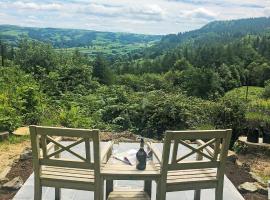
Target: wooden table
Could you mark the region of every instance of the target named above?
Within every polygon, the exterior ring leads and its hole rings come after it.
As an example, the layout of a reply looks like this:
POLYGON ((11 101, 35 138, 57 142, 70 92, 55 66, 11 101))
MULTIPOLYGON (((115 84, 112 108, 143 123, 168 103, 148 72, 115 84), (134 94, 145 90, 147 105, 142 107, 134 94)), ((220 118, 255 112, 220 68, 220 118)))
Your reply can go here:
POLYGON ((144 182, 144 191, 147 192, 150 197, 151 197, 152 183, 153 180, 156 181, 159 179, 160 175, 160 171, 155 165, 152 161, 148 161, 145 170, 138 170, 137 171, 136 166, 129 165, 117 160, 112 157, 111 157, 108 162, 104 166, 101 171, 101 175, 104 180, 106 180, 106 200, 109 194, 109 193, 113 191, 113 181, 116 180, 143 180, 144 182))

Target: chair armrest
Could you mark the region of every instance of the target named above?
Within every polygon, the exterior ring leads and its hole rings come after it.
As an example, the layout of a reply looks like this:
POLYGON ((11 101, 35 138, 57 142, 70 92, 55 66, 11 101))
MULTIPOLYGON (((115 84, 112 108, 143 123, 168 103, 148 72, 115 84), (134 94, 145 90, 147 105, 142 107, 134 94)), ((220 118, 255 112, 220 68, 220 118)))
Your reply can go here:
POLYGON ((106 163, 109 158, 107 157, 111 155, 108 154, 111 154, 112 148, 114 143, 111 141, 109 142, 107 142, 103 148, 102 146, 100 159, 101 163, 103 163, 105 158, 106 158, 106 163))
MULTIPOLYGON (((208 147, 205 147, 205 149, 208 153, 210 156, 214 156, 215 152, 214 153, 214 148, 213 150, 210 146, 206 146, 208 147)), ((206 143, 204 141, 200 140, 196 140, 196 143, 199 145, 203 145, 206 143)))
POLYGON ((157 159, 160 164, 162 161, 162 155, 158 148, 155 147, 152 143, 148 142, 147 141, 147 145, 153 153, 157 159))

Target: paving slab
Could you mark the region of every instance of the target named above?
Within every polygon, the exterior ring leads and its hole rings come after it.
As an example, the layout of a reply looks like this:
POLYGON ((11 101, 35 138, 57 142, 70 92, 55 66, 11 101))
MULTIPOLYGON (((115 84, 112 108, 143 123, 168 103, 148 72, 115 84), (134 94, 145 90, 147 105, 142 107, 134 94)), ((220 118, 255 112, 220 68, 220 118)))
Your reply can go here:
MULTIPOLYGON (((93 192, 67 189, 62 189, 62 196, 61 196, 63 200, 94 200, 93 192)), ((33 173, 18 192, 14 198, 14 200, 33 200, 34 190, 34 178, 33 173)), ((224 184, 224 195, 223 199, 226 200, 244 200, 244 199, 229 179, 225 175, 224 184)), ((167 198, 165 199, 172 200, 193 200, 194 191, 183 191, 179 192, 173 192, 167 193, 167 198)), ((141 188, 143 188, 143 181, 114 181, 114 186, 117 187, 141 188)), ((121 143, 114 146, 114 152, 119 152, 126 151, 132 148, 137 149, 139 148, 139 144, 135 143, 121 143)), ((43 193, 42 200, 54 200, 54 188, 43 187, 43 193)), ((215 193, 214 189, 207 189, 202 191, 201 196, 201 200, 215 200, 214 197, 215 193)), ((74 150, 78 151, 83 155, 84 145, 79 145, 74 148, 74 150)), ((152 186, 153 190, 152 191, 152 200, 156 199, 155 198, 156 190, 156 185, 153 181, 152 186)), ((179 153, 187 153, 187 150, 183 148, 179 148, 179 153)), ((161 151, 162 149, 162 144, 157 144, 161 151)), ((62 155, 72 158, 72 155, 64 154, 62 155)))

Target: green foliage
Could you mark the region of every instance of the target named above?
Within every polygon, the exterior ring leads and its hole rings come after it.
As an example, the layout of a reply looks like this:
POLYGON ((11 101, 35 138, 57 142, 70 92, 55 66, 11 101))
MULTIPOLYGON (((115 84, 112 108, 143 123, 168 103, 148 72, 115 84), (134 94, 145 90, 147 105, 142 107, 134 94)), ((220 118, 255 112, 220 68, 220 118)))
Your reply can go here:
POLYGON ((144 75, 138 76, 133 74, 129 74, 119 75, 116 81, 116 84, 123 85, 124 85, 134 90, 135 91, 143 91, 162 90, 170 90, 172 86, 171 81, 169 82, 166 81, 164 76, 158 74, 150 73, 145 73, 144 75))
POLYGON ((246 154, 248 150, 248 146, 244 143, 236 142, 233 146, 233 150, 238 154, 246 154))
POLYGON ((213 96, 213 97, 217 96, 218 93, 221 88, 219 75, 213 71, 214 70, 208 69, 192 68, 187 70, 183 71, 182 76, 182 86, 185 91, 191 96, 195 96, 205 98, 213 96))
POLYGON ((174 63, 173 68, 174 70, 178 70, 181 71, 186 70, 192 67, 193 66, 189 63, 190 62, 185 59, 185 58, 181 58, 183 59, 178 60, 174 63))
POLYGON ((79 107, 72 105, 71 104, 70 108, 69 108, 65 110, 61 110, 59 115, 60 123, 62 126, 67 127, 72 127, 70 128, 79 127, 86 128, 91 127, 93 123, 92 123, 91 119, 84 116, 82 114, 79 107))
POLYGON ((0 95, 0 131, 11 131, 13 130, 22 124, 22 117, 18 115, 18 113, 15 108, 14 109, 8 100, 8 98, 4 95, 0 95))
POLYGON ((0 122, 0 129, 12 131, 17 127, 23 124, 27 124, 38 123, 40 119, 41 109, 42 105, 41 104, 43 97, 39 90, 39 86, 30 75, 24 73, 19 67, 15 66, 15 67, 0 68, 0 122))
POLYGON ((166 93, 162 91, 152 91, 146 94, 143 94, 142 100, 137 105, 137 119, 135 120, 136 124, 137 132, 141 134, 146 135, 149 137, 154 137, 161 138, 165 130, 178 130, 194 128, 202 124, 207 123, 207 118, 205 118, 205 110, 208 106, 206 102, 192 97, 188 97, 180 93, 166 93))
POLYGON ((245 125, 245 115, 247 108, 247 107, 246 103, 241 100, 237 98, 231 97, 226 97, 226 96, 222 98, 215 104, 214 103, 211 111, 209 111, 213 114, 211 114, 211 118, 213 122, 216 126, 218 128, 231 128, 235 130, 237 132, 243 129, 245 125))
POLYGON ((95 60, 93 64, 93 76, 97 78, 100 83, 104 84, 108 84, 112 83, 113 79, 113 76, 111 71, 108 66, 108 64, 104 58, 102 56, 98 55, 95 60))
POLYGON ((32 73, 35 77, 39 78, 43 78, 47 74, 56 66, 56 58, 51 45, 34 41, 29 41, 26 39, 24 39, 20 41, 18 51, 17 49, 15 58, 16 57, 15 61, 24 71, 28 73, 32 73))

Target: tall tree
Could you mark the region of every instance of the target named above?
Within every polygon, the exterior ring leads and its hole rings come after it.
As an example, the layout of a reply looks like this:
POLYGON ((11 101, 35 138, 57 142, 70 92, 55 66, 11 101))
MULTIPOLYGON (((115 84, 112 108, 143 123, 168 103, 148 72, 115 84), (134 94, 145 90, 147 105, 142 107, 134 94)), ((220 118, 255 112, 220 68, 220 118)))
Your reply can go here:
POLYGON ((4 66, 5 64, 4 60, 5 58, 5 48, 4 44, 0 39, 0 43, 1 57, 1 65, 4 66))
POLYGON ((104 84, 108 84, 112 83, 113 78, 112 71, 109 69, 108 64, 102 55, 98 55, 95 60, 93 64, 93 76, 97 78, 100 83, 104 84))

